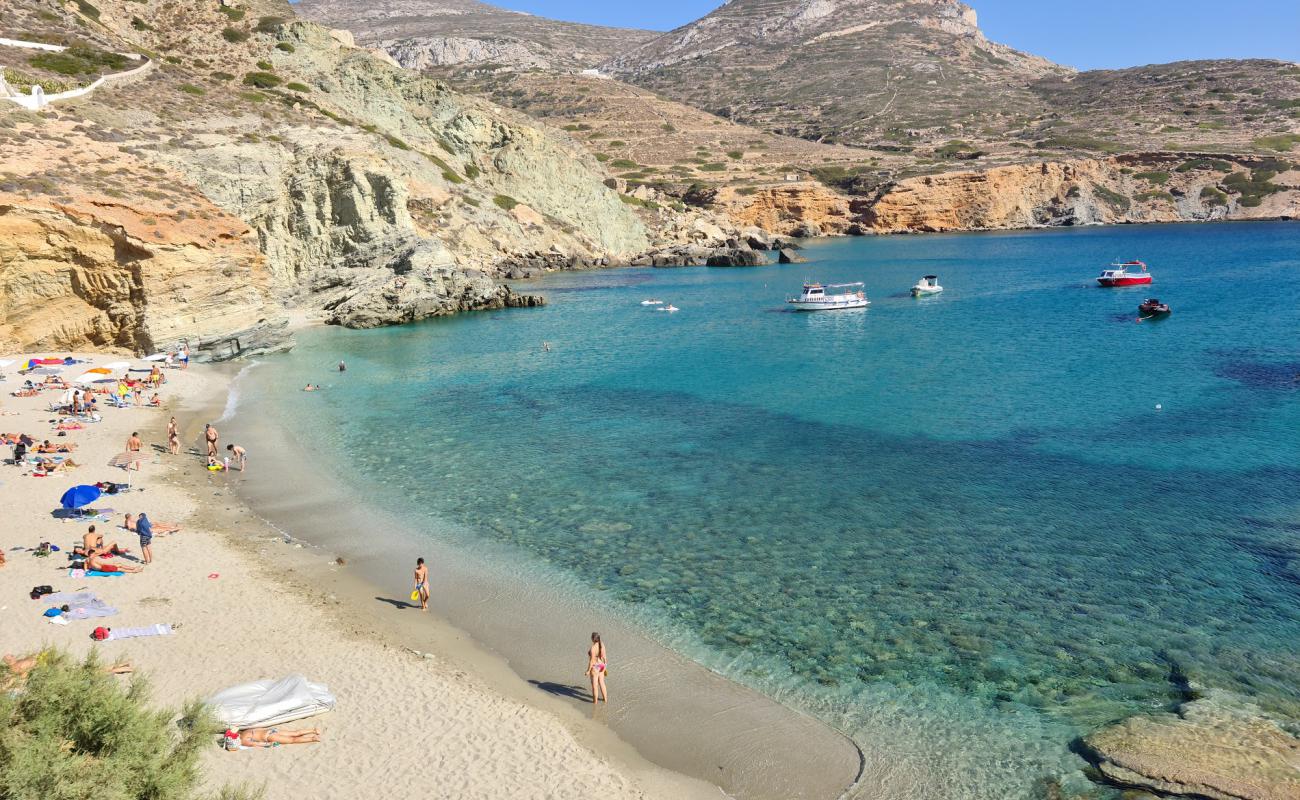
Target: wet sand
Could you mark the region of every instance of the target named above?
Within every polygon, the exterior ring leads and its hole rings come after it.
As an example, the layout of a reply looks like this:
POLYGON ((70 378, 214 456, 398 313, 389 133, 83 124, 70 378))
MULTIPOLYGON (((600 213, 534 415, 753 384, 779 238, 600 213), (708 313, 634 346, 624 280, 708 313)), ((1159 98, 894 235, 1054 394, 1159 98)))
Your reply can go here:
MULTIPOLYGON (((729 796, 754 800, 839 797, 851 789, 862 774, 863 756, 853 741, 817 720, 720 676, 643 635, 621 615, 583 599, 591 595, 558 579, 545 583, 518 569, 515 554, 496 552, 467 553, 409 527, 409 523, 369 506, 348 487, 347 477, 306 453, 258 410, 257 398, 245 398, 221 428, 250 450, 249 475, 214 476, 213 482, 233 489, 250 510, 231 505, 227 513, 253 514, 271 524, 289 544, 248 542, 261 550, 258 558, 287 559, 285 569, 327 603, 350 630, 417 653, 431 652, 487 680, 494 690, 557 713, 581 741, 603 752, 647 760, 661 767, 715 784, 729 796), (585 649, 592 630, 599 630, 610 650, 610 704, 593 710, 585 670, 585 649), (411 571, 418 555, 430 564, 433 595, 428 615, 409 602, 411 571), (280 477, 293 475, 291 490, 280 477)), ((221 512, 232 499, 223 495, 221 512)))

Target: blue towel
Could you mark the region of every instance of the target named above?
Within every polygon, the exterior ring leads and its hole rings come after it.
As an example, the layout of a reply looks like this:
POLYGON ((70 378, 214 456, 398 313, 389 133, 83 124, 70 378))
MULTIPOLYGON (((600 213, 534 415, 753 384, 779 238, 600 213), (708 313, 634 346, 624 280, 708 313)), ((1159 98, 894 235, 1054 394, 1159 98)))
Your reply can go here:
POLYGON ((120 572, 106 572, 94 570, 87 570, 69 569, 68 577, 118 577, 124 574, 120 572))

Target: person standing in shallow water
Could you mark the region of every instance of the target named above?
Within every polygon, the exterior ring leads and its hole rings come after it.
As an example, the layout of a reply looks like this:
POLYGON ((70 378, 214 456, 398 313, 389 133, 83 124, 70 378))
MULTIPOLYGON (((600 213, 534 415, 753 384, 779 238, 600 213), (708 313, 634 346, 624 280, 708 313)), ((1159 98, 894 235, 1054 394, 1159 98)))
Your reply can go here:
POLYGON ((598 703, 602 697, 607 704, 608 702, 606 683, 607 657, 605 647, 598 632, 592 632, 591 637, 591 645, 588 651, 588 666, 585 674, 590 678, 592 690, 593 704, 598 703))
POLYGON ((205 439, 207 443, 207 453, 209 457, 217 458, 218 452, 217 446, 219 439, 219 434, 216 428, 209 424, 205 424, 205 439))
POLYGON ((414 572, 415 588, 421 604, 421 610, 427 611, 428 607, 429 594, 428 581, 428 571, 423 558, 417 558, 417 564, 414 572))
POLYGON ((174 416, 169 421, 167 428, 168 452, 173 455, 177 454, 180 448, 178 425, 174 416))

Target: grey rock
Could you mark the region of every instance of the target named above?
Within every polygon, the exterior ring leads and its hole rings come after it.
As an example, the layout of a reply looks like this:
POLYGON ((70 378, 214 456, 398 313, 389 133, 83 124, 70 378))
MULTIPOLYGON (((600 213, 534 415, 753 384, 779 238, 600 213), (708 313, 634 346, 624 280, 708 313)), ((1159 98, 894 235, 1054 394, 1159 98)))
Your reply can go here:
POLYGON ((808 259, 800 255, 792 249, 784 248, 778 252, 778 263, 784 264, 801 263, 806 263, 808 259))

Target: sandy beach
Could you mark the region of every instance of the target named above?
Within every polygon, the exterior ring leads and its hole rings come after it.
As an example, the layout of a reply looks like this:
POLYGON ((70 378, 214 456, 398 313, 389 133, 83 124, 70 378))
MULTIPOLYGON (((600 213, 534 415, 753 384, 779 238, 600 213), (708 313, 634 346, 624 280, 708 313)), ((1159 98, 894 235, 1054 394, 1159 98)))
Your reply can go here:
MULTIPOLYGON (((20 654, 55 646, 79 655, 95 647, 104 660, 129 659, 152 685, 154 702, 172 708, 238 683, 299 673, 327 685, 339 700, 335 711, 285 727, 322 727, 321 744, 227 754, 214 745, 204 759, 208 783, 263 786, 266 798, 390 796, 411 792, 437 797, 718 797, 718 787, 657 768, 608 731, 563 708, 545 708, 501 686, 524 683, 449 625, 431 620, 419 648, 390 646, 341 613, 342 602, 300 578, 307 566, 345 571, 329 554, 289 541, 244 509, 218 476, 207 472, 196 454, 204 424, 219 415, 233 369, 197 365, 188 370, 167 370, 161 408, 104 409, 102 422, 56 437, 48 402, 62 393, 47 389, 35 398, 10 396, 23 379, 10 367, 4 386, 0 431, 75 444, 76 469, 34 478, 29 467, 4 466, 0 495, 9 522, 0 534, 7 563, 0 571, 8 591, 0 604, 0 652, 20 654), (154 520, 180 523, 182 532, 154 538, 154 561, 143 572, 116 578, 69 577, 66 555, 92 521, 105 538, 137 551, 137 538, 121 527, 124 513, 144 511, 154 520), (76 484, 125 481, 123 469, 107 466, 133 431, 140 431, 146 455, 129 491, 99 499, 92 507, 113 511, 94 520, 65 520, 52 515, 64 490, 76 484), (49 604, 28 599, 29 588, 43 583, 59 591, 92 591, 120 613, 108 619, 51 625, 40 615, 49 604), (89 634, 99 623, 121 628, 158 623, 180 626, 172 636, 94 643, 89 634), (165 421, 174 414, 181 427, 182 453, 165 454, 165 421), (35 557, 31 551, 43 540, 62 548, 48 557, 35 557)), ((89 363, 66 371, 111 361, 113 357, 81 354, 89 363)), ((249 473, 258 467, 254 447, 249 473)))

